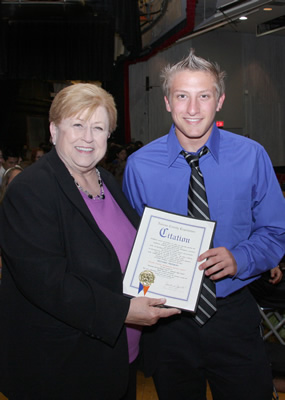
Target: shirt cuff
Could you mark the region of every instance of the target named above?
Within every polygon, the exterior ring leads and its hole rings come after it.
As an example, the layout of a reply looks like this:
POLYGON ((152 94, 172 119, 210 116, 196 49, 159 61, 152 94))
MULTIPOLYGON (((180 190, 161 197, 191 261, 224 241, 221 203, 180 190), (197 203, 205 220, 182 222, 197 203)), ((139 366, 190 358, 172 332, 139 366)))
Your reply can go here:
POLYGON ((248 265, 249 263, 247 255, 244 249, 238 248, 240 249, 235 248, 237 249, 233 249, 231 252, 234 257, 237 264, 237 272, 233 277, 234 280, 236 278, 241 279, 245 279, 249 277, 247 275, 246 277, 248 270, 248 265))

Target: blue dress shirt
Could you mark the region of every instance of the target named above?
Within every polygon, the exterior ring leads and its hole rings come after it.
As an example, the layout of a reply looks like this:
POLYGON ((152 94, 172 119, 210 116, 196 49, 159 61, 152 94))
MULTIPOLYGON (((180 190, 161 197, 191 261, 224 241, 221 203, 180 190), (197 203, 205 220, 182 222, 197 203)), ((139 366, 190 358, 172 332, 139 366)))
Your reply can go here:
MULTIPOLYGON (((224 246, 231 251, 237 263, 237 274, 233 277, 228 277, 216 282, 217 297, 224 297, 248 284, 259 276, 263 272, 278 265, 285 252, 285 200, 268 155, 262 146, 251 139, 219 129, 214 125, 212 132, 206 144, 210 152, 201 158, 199 163, 204 179, 208 200, 211 219, 217 222, 213 243, 214 247, 224 246)), ((124 174, 123 189, 132 206, 142 215, 145 206, 161 209, 183 215, 187 215, 187 198, 191 169, 180 152, 182 148, 176 136, 173 124, 169 134, 151 142, 129 156, 124 174)))

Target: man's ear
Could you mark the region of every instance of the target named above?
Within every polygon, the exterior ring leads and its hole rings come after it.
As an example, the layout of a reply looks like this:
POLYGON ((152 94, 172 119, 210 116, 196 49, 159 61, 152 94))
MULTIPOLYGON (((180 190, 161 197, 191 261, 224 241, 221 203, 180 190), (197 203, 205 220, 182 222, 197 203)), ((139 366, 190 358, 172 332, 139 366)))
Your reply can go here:
POLYGON ((54 123, 55 122, 51 122, 50 125, 50 130, 52 141, 52 142, 55 146, 57 139, 57 133, 58 129, 54 123))
POLYGON ((217 112, 221 110, 225 99, 225 94, 223 94, 219 99, 218 104, 216 110, 217 112))
POLYGON ((171 107, 168 99, 165 95, 164 98, 165 103, 166 107, 166 110, 169 112, 171 112, 171 107))

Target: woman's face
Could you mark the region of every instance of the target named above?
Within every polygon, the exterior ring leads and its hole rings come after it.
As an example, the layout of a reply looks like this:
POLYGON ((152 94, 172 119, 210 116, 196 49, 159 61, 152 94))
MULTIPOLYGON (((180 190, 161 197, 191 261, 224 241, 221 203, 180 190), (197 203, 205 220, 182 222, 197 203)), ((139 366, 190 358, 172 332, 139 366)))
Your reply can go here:
POLYGON ((63 119, 57 126, 53 123, 50 124, 50 129, 53 142, 56 147, 57 153, 71 173, 85 173, 93 169, 96 165, 105 155, 107 148, 107 140, 109 136, 109 121, 107 112, 105 108, 101 106, 99 106, 89 120, 85 120, 88 110, 74 117, 63 119))
POLYGON ((127 153, 125 149, 122 149, 117 155, 118 159, 121 161, 125 161, 125 160, 127 157, 127 153))

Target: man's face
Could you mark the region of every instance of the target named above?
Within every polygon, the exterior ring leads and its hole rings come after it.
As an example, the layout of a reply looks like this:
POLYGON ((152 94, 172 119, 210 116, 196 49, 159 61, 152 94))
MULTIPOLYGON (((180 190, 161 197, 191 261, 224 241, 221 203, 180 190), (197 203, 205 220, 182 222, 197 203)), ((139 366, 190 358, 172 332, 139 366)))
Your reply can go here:
POLYGON ((4 170, 8 170, 8 169, 13 167, 18 164, 19 160, 19 158, 17 157, 8 157, 6 161, 4 159, 3 166, 6 169, 4 170))
POLYGON ((216 112, 221 109, 225 96, 224 94, 218 100, 214 77, 210 73, 202 71, 186 71, 177 72, 173 77, 170 86, 170 91, 169 98, 165 98, 166 109, 171 113, 176 129, 177 138, 184 149, 190 151, 196 151, 206 143, 211 133, 215 118, 216 112))

